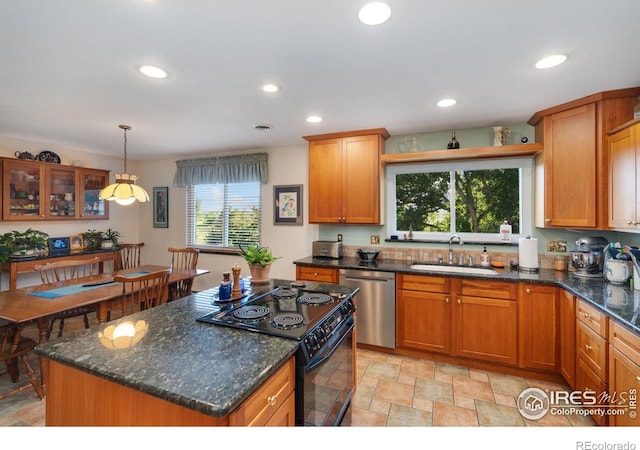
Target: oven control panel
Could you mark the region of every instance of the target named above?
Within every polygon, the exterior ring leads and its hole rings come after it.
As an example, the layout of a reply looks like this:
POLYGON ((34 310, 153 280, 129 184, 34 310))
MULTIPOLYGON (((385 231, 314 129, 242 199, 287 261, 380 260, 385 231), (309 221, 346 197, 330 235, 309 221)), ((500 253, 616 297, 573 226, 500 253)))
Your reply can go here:
POLYGON ((336 330, 353 315, 355 308, 351 297, 342 302, 340 306, 308 333, 304 338, 302 342, 307 358, 310 359, 316 355, 331 338, 336 330))

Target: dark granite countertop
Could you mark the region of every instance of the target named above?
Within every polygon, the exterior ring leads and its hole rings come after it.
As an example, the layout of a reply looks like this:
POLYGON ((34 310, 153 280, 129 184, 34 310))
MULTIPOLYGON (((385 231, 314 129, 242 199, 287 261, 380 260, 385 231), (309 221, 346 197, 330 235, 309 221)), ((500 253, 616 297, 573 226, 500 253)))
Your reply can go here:
MULTIPOLYGON (((217 288, 203 291, 182 299, 39 345, 35 351, 39 355, 120 384, 209 415, 219 417, 228 415, 290 357, 296 352, 298 341, 196 322, 196 318, 220 308, 211 303, 217 288), (148 332, 137 344, 130 348, 119 350, 108 349, 100 343, 97 332, 126 320, 145 320, 148 325, 148 332)), ((291 281, 273 280, 268 286, 254 287, 254 293, 259 293, 278 285, 289 285, 291 281)), ((331 285, 332 289, 352 295, 354 288, 331 285)), ((322 289, 323 284, 307 283, 307 289, 322 289)))
POLYGON ((508 281, 521 281, 560 286, 579 297, 588 301, 626 326, 640 336, 640 290, 631 289, 628 285, 619 285, 608 282, 601 278, 587 278, 574 276, 571 272, 566 272, 542 269, 537 273, 526 273, 504 269, 496 269, 498 275, 486 275, 455 273, 432 272, 411 269, 412 261, 381 259, 377 259, 373 262, 364 262, 356 257, 344 257, 337 259, 307 257, 293 262, 297 265, 332 268, 337 269, 348 269, 371 270, 388 272, 457 277, 466 277, 503 280, 508 281))

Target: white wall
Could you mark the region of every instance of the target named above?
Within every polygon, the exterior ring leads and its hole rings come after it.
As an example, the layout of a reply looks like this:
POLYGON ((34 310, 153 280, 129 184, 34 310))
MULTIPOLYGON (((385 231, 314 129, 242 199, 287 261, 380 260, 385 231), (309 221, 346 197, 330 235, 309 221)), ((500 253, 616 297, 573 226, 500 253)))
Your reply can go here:
MULTIPOLYGON (((262 245, 271 247, 274 255, 282 258, 272 265, 271 278, 295 279, 295 268, 292 261, 311 255, 311 242, 318 237, 318 225, 308 225, 308 214, 306 206, 308 202, 308 194, 305 188, 308 178, 308 153, 306 144, 297 146, 267 149, 256 149, 245 153, 265 152, 269 153, 269 183, 263 187, 262 245), (274 225, 274 208, 273 185, 294 185, 302 183, 304 201, 303 208, 304 226, 274 225)), ((145 161, 141 166, 139 183, 152 195, 152 187, 169 186, 169 229, 153 228, 152 219, 153 208, 151 202, 140 206, 140 236, 145 245, 143 252, 143 262, 147 263, 170 264, 170 256, 167 250, 170 246, 185 247, 185 205, 186 201, 185 188, 172 186, 176 159, 186 159, 190 157, 182 157, 149 162, 145 161)), ((221 281, 223 271, 228 271, 234 264, 239 264, 242 269, 241 276, 249 275, 247 265, 241 257, 233 255, 212 254, 202 253, 199 258, 198 267, 212 271, 209 275, 198 277, 194 283, 194 290, 202 290, 217 285, 221 281)), ((193 157, 205 157, 208 155, 198 155, 193 157)))

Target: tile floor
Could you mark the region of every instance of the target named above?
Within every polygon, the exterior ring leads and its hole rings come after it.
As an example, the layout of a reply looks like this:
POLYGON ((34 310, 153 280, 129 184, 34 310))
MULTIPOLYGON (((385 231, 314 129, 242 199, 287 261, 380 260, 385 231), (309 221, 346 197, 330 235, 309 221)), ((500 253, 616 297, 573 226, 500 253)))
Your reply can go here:
MULTIPOLYGON (((569 389, 564 386, 453 365, 365 350, 358 350, 357 361, 358 390, 351 403, 351 427, 422 427, 426 426, 447 427, 452 426, 465 427, 544 426, 556 427, 583 426, 593 426, 591 419, 580 416, 552 416, 548 414, 540 420, 532 421, 523 418, 516 408, 516 399, 522 390, 528 387, 539 387, 543 389, 569 389)), ((31 387, 0 401, 0 426, 44 426, 46 400, 40 400, 31 387)), ((0 375, 0 393, 9 390, 11 384, 8 374, 0 375)), ((65 326, 66 333, 83 328, 81 323, 72 318, 65 326)), ((32 337, 38 335, 34 326, 24 331, 32 337)), ((33 367, 39 372, 38 357, 31 357, 33 367)), ((28 383, 26 376, 22 375, 18 383, 28 383)))

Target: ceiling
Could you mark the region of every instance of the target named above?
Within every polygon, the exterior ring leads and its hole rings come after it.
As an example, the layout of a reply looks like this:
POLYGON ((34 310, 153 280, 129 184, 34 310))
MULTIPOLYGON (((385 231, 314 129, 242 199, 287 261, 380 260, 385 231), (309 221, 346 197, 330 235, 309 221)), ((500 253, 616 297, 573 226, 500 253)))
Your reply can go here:
POLYGON ((51 149, 64 146, 96 153, 122 155, 122 132, 117 125, 129 124, 128 157, 135 160, 306 144, 301 136, 386 126, 391 135, 459 129, 525 122, 536 111, 597 92, 640 85, 640 57, 637 34, 640 4, 637 0, 445 0, 386 0, 392 10, 390 21, 374 27, 361 24, 356 17, 365 0, 247 0, 225 1, 197 0, 1 0, 0 13, 0 136, 48 143, 51 149), (567 63, 543 72, 532 67, 536 60, 551 53, 567 53, 567 63), (157 64, 171 74, 164 80, 149 79, 136 70, 141 64, 157 64), (264 94, 257 87, 266 82, 275 82, 283 87, 278 94, 264 94), (448 109, 437 108, 434 102, 445 97, 457 98, 458 104, 448 109), (304 119, 313 113, 325 118, 320 124, 309 124, 304 119), (269 124, 272 131, 255 131, 254 124, 269 124))

